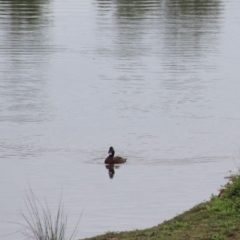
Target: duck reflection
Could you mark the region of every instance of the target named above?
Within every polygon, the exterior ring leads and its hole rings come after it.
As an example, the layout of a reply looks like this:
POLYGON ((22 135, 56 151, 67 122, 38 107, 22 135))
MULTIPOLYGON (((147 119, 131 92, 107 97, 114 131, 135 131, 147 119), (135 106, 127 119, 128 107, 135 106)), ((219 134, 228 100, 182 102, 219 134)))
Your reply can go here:
POLYGON ((115 172, 114 168, 114 164, 108 164, 104 167, 106 167, 106 169, 108 169, 109 178, 112 179, 114 176, 115 172))
POLYGON ((115 169, 118 169, 120 166, 112 164, 107 164, 105 165, 106 169, 108 169, 109 178, 112 179, 113 179, 115 173, 115 169))

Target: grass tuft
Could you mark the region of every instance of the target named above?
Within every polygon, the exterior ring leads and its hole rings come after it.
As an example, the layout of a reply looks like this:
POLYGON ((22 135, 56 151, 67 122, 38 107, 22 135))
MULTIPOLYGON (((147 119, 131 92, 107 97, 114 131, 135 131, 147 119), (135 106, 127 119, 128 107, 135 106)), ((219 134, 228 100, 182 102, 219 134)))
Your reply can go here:
POLYGON ((20 211, 20 214, 23 218, 25 222, 24 226, 23 235, 29 240, 72 240, 76 235, 81 216, 80 217, 76 226, 73 232, 69 238, 66 237, 67 217, 64 213, 63 209, 63 205, 60 198, 57 212, 54 218, 45 199, 44 205, 40 202, 31 189, 30 188, 30 192, 25 194, 25 205, 27 210, 26 212, 20 211))

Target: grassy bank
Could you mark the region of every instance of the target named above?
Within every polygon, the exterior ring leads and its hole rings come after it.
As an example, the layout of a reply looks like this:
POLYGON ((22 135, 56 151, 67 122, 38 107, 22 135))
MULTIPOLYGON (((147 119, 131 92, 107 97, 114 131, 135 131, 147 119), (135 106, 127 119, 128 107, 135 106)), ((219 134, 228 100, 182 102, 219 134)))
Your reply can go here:
POLYGON ((88 238, 88 240, 133 240, 141 239, 176 240, 240 240, 240 175, 231 175, 228 182, 221 190, 218 196, 213 195, 209 201, 200 204, 170 220, 156 226, 148 229, 123 232, 109 232, 103 235, 97 236, 92 238, 88 238))

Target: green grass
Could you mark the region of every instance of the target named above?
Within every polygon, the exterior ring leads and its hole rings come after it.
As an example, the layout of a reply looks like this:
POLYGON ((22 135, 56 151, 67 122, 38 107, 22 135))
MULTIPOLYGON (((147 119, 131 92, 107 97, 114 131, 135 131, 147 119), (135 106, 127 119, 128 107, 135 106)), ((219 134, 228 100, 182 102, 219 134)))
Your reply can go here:
POLYGON ((240 240, 240 175, 232 175, 229 177, 229 181, 221 190, 219 196, 212 195, 210 200, 200 204, 170 220, 151 228, 142 230, 138 230, 123 232, 109 232, 105 234, 91 238, 86 238, 89 240, 139 240, 143 239, 160 240, 240 240))

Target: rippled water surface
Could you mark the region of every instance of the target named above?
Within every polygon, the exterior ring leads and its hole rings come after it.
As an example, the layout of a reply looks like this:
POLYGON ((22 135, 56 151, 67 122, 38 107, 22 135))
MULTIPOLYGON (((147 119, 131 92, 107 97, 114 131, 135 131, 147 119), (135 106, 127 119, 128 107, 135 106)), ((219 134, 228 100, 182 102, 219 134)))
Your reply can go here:
POLYGON ((65 211, 68 215, 68 230, 72 231, 81 214, 81 220, 77 237, 82 238, 110 231, 128 230, 153 226, 182 212, 209 197, 225 182, 224 178, 230 170, 235 171, 239 161, 240 131, 240 78, 239 65, 240 59, 239 0, 223 1, 217 0, 199 1, 155 0, 149 1, 115 0, 111 1, 97 0, 41 1, 11 0, 0 2, 0 191, 0 239, 24 239, 21 230, 23 221, 19 214, 19 209, 25 209, 24 196, 30 187, 42 202, 45 198, 53 212, 57 208, 61 193, 65 211), (123 166, 115 166, 113 179, 109 179, 109 171, 103 163, 110 145, 115 147, 116 154, 129 158, 123 166))

